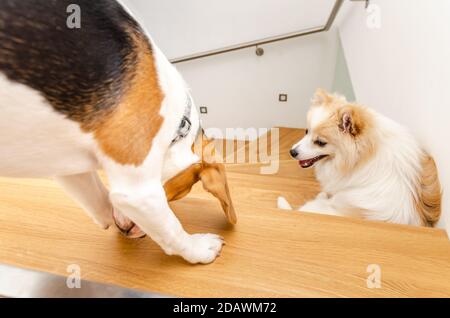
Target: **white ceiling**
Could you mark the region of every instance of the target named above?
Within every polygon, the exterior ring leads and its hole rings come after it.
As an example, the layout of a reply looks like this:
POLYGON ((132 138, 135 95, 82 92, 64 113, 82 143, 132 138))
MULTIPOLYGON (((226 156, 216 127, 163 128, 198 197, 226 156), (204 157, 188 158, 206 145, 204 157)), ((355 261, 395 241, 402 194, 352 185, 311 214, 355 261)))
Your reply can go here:
POLYGON ((195 0, 121 0, 143 24, 157 44, 169 58, 173 58, 263 38, 292 32, 324 25, 336 0, 195 0))

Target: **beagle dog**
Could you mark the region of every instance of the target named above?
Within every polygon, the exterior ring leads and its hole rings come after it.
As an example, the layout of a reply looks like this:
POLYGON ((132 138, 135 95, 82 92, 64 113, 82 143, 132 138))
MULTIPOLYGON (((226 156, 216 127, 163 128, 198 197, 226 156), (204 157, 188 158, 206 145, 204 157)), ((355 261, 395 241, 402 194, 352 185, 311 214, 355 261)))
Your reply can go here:
POLYGON ((190 234, 186 232, 167 202, 185 197, 197 181, 202 181, 204 188, 219 199, 230 223, 236 223, 236 217, 227 183, 224 167, 202 153, 202 149, 211 143, 204 138, 194 103, 187 87, 181 76, 126 9, 114 0, 77 0, 81 15, 79 27, 69 27, 67 21, 72 0, 1 0, 0 5, 0 175, 10 177, 53 177, 86 212, 104 229, 115 223, 128 237, 139 237, 146 233, 169 255, 178 255, 191 263, 209 263, 215 260, 222 248, 223 238, 213 234, 190 234), (109 192, 97 176, 98 169, 103 169, 109 181, 109 192))

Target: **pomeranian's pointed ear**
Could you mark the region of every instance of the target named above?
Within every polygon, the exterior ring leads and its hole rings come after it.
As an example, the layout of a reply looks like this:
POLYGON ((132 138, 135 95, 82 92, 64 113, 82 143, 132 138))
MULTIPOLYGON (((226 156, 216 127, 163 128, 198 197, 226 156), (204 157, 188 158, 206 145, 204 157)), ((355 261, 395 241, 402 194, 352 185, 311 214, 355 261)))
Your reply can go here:
POLYGON ((321 88, 318 88, 315 92, 314 96, 311 101, 312 105, 318 106, 328 104, 333 100, 333 96, 327 92, 327 91, 321 88))
POLYGON ((342 132, 347 133, 348 133, 354 136, 358 135, 361 131, 364 125, 363 120, 357 109, 350 107, 344 107, 339 113, 340 122, 339 124, 339 128, 342 132))
POLYGON ((228 220, 232 224, 237 224, 237 218, 231 197, 228 185, 224 166, 221 164, 208 164, 204 163, 202 171, 200 173, 200 178, 202 182, 204 189, 209 192, 217 198, 220 202, 223 209, 228 220))
POLYGON ((311 101, 312 105, 315 106, 329 105, 338 104, 343 105, 341 104, 347 103, 345 96, 337 94, 332 94, 328 93, 325 89, 320 88, 318 89, 317 89, 311 101))
POLYGON ((352 114, 349 112, 344 112, 341 117, 340 129, 344 132, 353 134, 353 133, 355 129, 353 121, 352 114))

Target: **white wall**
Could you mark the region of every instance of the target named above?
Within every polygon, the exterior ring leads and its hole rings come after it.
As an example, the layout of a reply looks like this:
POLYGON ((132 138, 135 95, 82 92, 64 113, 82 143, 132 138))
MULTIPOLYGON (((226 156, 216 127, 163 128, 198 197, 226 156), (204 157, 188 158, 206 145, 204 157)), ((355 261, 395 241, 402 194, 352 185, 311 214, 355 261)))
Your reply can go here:
MULTIPOLYGON (((197 106, 207 106, 209 114, 202 116, 203 126, 208 127, 224 128, 231 127, 250 128, 270 128, 274 126, 304 127, 306 111, 313 93, 317 87, 332 88, 337 54, 337 31, 332 31, 263 46, 266 52, 264 56, 257 57, 253 48, 176 65, 192 89, 197 106), (288 103, 280 103, 277 96, 281 93, 288 93, 288 103)), ((271 36, 323 25, 329 16, 335 0, 316 0, 313 6, 309 0, 229 0, 225 2, 216 0, 122 0, 145 26, 157 44, 169 58, 178 57, 189 53, 193 53, 271 36)))
POLYGON ((306 120, 305 116, 312 95, 317 87, 322 87, 330 89, 333 83, 336 55, 337 37, 336 32, 330 32, 264 46, 266 52, 263 57, 257 57, 252 49, 244 50, 206 59, 184 63, 177 66, 191 87, 198 106, 208 106, 209 114, 201 117, 206 127, 224 128, 229 127, 243 127, 270 128, 274 126, 295 127, 305 127, 306 120), (288 102, 282 104, 278 100, 278 93, 288 93, 288 102))
POLYGON ((170 59, 182 56, 267 37, 323 25, 327 19, 335 0, 314 0, 314 5, 311 5, 311 0, 172 0, 122 0, 144 23, 158 45, 170 59))
POLYGON ((338 35, 338 45, 336 63, 335 75, 333 83, 332 91, 340 94, 346 96, 347 100, 351 101, 355 101, 355 96, 352 82, 351 81, 350 74, 348 68, 348 64, 345 57, 343 50, 342 43, 338 35))
MULTIPOLYGON (((341 20, 340 33, 357 100, 374 108, 400 122, 407 125, 433 156, 437 162, 444 193, 443 219, 447 224, 447 232, 450 233, 450 150, 448 142, 450 135, 450 99, 447 95, 450 91, 450 1, 446 0, 374 0, 370 2, 379 6, 381 15, 381 29, 368 28, 366 22, 368 16, 361 3, 347 3, 341 20)), ((439 226, 445 226, 442 221, 439 226)))

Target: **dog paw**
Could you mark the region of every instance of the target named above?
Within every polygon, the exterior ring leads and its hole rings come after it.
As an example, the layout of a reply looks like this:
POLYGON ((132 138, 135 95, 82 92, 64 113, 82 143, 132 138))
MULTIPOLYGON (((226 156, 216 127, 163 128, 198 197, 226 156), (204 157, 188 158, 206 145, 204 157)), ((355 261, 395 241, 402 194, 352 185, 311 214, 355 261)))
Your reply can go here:
POLYGON ((113 223, 114 223, 111 218, 111 220, 103 220, 93 219, 94 223, 98 225, 101 229, 106 230, 108 230, 113 223))
POLYGON ((112 213, 109 215, 105 215, 101 217, 95 216, 97 217, 92 217, 93 220, 95 224, 96 224, 100 227, 105 230, 109 229, 114 223, 114 219, 113 218, 112 213))
POLYGON ((277 205, 279 209, 288 210, 292 210, 292 208, 291 206, 285 198, 281 196, 279 196, 277 200, 277 205))
POLYGON ((325 192, 321 192, 317 195, 316 199, 320 200, 324 200, 329 198, 328 194, 325 192))
POLYGON ((208 264, 213 262, 220 254, 220 252, 224 244, 223 238, 217 235, 213 234, 194 234, 189 236, 189 241, 188 246, 180 255, 187 261, 193 264, 208 264))

